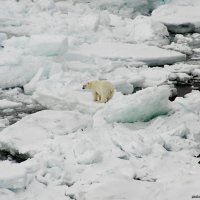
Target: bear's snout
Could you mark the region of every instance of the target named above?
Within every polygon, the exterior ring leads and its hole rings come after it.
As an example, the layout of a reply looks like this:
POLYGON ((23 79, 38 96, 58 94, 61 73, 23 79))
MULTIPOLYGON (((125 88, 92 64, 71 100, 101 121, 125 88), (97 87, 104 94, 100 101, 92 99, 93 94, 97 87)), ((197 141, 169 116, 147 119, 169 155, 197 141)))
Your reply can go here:
POLYGON ((85 85, 84 86, 83 84, 82 89, 85 89, 85 85))

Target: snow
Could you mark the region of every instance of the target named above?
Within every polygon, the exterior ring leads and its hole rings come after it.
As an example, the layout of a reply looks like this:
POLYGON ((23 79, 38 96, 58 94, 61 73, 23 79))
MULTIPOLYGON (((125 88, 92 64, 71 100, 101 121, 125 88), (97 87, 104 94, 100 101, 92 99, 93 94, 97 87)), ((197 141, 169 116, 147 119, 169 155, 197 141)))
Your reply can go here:
POLYGON ((79 130, 84 129, 90 126, 91 120, 89 116, 81 114, 77 112, 63 111, 54 111, 48 110, 46 111, 41 111, 35 114, 25 117, 17 123, 9 127, 1 132, 0 144, 1 148, 5 149, 10 148, 14 150, 12 151, 33 155, 37 152, 44 150, 47 143, 53 138, 57 135, 63 135, 73 133, 79 130), (21 130, 23 130, 23 135, 21 131, 21 130))
POLYGON ((169 44, 169 38, 168 40, 169 34, 166 27, 162 23, 152 20, 152 18, 151 17, 141 16, 137 16, 133 21, 133 29, 130 34, 129 36, 131 40, 135 41, 138 43, 144 43, 152 45, 165 45, 169 44))
POLYGON ((143 77, 144 80, 141 85, 138 86, 142 87, 157 86, 161 85, 166 84, 167 80, 168 80, 171 73, 171 71, 167 69, 167 70, 158 67, 150 68, 146 66, 145 66, 140 69, 139 70, 139 75, 143 77))
POLYGON ((2 50, 0 50, 0 66, 11 65, 15 65, 20 63, 21 59, 19 54, 15 52, 11 52, 2 50))
POLYGON ((183 97, 177 97, 172 103, 168 99, 175 89, 173 83, 199 81, 200 67, 198 59, 199 55, 200 36, 199 31, 199 0, 141 0, 105 0, 99 1, 81 0, 69 1, 47 0, 5 0, 0 0, 0 185, 0 200, 52 200, 56 199, 67 200, 74 199, 78 200, 135 199, 145 200, 166 199, 190 199, 194 195, 199 195, 200 174, 199 161, 200 126, 199 122, 200 104, 200 92, 196 89, 183 97), (92 80, 108 80, 115 86, 115 92, 113 98, 107 103, 93 103, 92 92, 82 90, 82 84, 92 80), (184 32, 189 34, 175 34, 184 32), (171 36, 170 32, 176 33, 171 36))
POLYGON ((19 48, 23 49, 27 47, 29 40, 29 38, 25 36, 17 37, 14 36, 6 40, 2 43, 4 46, 5 47, 10 47, 19 48))
POLYGON ((10 122, 6 119, 0 119, 0 128, 2 128, 6 127, 9 123, 10 122))
POLYGON ((21 103, 13 102, 5 99, 1 99, 3 100, 0 100, 0 109, 13 108, 20 106, 21 106, 21 103))
POLYGON ((193 52, 191 48, 186 45, 182 44, 177 44, 173 42, 169 45, 163 46, 163 48, 172 50, 180 52, 187 55, 192 55, 193 52))
MULTIPOLYGON (((3 54, 4 58, 1 62, 2 62, 2 66, 0 68, 0 77, 1 75, 0 83, 0 87, 3 88, 8 88, 18 86, 22 86, 28 83, 37 73, 40 68, 42 68, 43 72, 42 77, 44 78, 49 76, 49 74, 55 67, 59 69, 59 68, 58 64, 53 61, 49 58, 49 59, 44 58, 40 58, 29 55, 26 56, 20 55, 9 52, 4 52, 3 54), (9 59, 10 57, 11 55, 11 59, 9 59), (14 54, 13 58, 12 56, 14 54)), ((2 55, 1 53, 0 51, 0 55, 2 55)))
POLYGON ((197 98, 199 95, 199 91, 192 91, 192 93, 186 95, 186 98, 182 99, 184 98, 178 98, 177 101, 180 105, 184 107, 184 109, 188 109, 189 108, 191 112, 196 113, 200 112, 199 111, 198 105, 200 104, 199 99, 197 98))
POLYGON ((58 82, 54 84, 54 81, 48 81, 43 83, 38 87, 33 96, 34 100, 35 100, 45 107, 50 108, 48 109, 53 109, 64 110, 62 109, 71 110, 77 110, 81 112, 93 113, 97 110, 103 105, 100 104, 96 104, 96 103, 92 101, 92 93, 90 92, 84 92, 80 90, 83 86, 79 85, 80 89, 78 90, 73 90, 62 84, 58 82))
POLYGON ((43 34, 41 35, 32 35, 30 38, 30 42, 28 48, 28 53, 33 55, 40 56, 52 56, 61 55, 65 53, 67 49, 67 37, 63 35, 51 35, 43 34))
POLYGON ((186 82, 191 79, 191 76, 187 75, 189 74, 183 73, 176 73, 177 77, 177 80, 183 81, 187 81, 186 82))
POLYGON ((116 90, 117 91, 121 92, 123 94, 129 94, 133 93, 134 89, 133 85, 132 84, 127 82, 128 81, 115 81, 117 82, 112 82, 112 83, 114 86, 116 90))
POLYGON ((194 69, 192 73, 194 76, 198 76, 199 78, 200 74, 200 69, 194 69))
POLYGON ((3 41, 7 39, 7 35, 4 33, 0 33, 0 46, 1 46, 3 41))
POLYGON ((39 83, 39 82, 42 78, 43 73, 43 69, 41 68, 40 68, 33 78, 32 78, 30 82, 25 85, 24 86, 24 92, 27 94, 32 94, 35 90, 37 86, 39 83))
MULTIPOLYGON (((198 152, 199 130, 199 125, 198 110, 194 109, 199 107, 200 92, 195 92, 185 98, 178 98, 171 106, 172 111, 167 115, 159 116, 148 122, 106 124, 106 126, 92 127, 91 121, 91 128, 80 131, 76 131, 70 134, 63 134, 69 127, 66 121, 58 122, 58 120, 64 120, 63 116, 65 112, 69 113, 71 111, 43 111, 24 118, 13 126, 14 133, 10 126, 1 133, 1 141, 4 140, 5 144, 10 144, 12 140, 15 148, 18 142, 18 149, 21 153, 23 146, 30 150, 30 146, 28 142, 24 140, 27 133, 31 133, 30 129, 34 127, 38 129, 32 136, 28 135, 27 139, 31 145, 36 141, 37 150, 31 160, 39 164, 35 171, 35 166, 30 163, 26 168, 37 176, 35 180, 30 182, 26 190, 18 194, 15 198, 25 197, 31 199, 44 197, 47 198, 55 198, 55 193, 59 196, 71 197, 92 199, 98 195, 102 199, 108 199, 112 196, 129 199, 134 195, 138 198, 147 198, 151 194, 150 199, 154 199, 157 193, 162 196, 159 192, 163 190, 164 185, 167 185, 166 192, 171 199, 177 191, 177 185, 184 184, 184 187, 191 187, 191 190, 183 194, 183 199, 187 199, 184 196, 190 196, 199 192, 196 186, 199 175, 199 167, 197 163, 198 159, 192 156, 198 152), (50 134, 55 133, 49 137, 44 137, 44 144, 41 138, 46 130, 50 134), (125 186, 116 192, 116 185, 123 185, 125 186), (20 132, 17 138, 16 137, 16 132, 20 132), (24 130, 23 135, 20 130, 24 130), (42 141, 43 145, 38 144, 42 141)), ((148 90, 152 90, 154 99, 158 96, 155 91, 160 95, 165 97, 162 102, 167 110, 168 98, 166 91, 169 95, 169 90, 165 87, 150 88, 134 94, 142 98, 143 93, 148 96, 148 90)), ((80 124, 75 116, 72 121, 77 122, 76 125, 80 124)), ((179 187, 178 194, 182 195, 183 190, 179 187)), ((97 121, 99 118, 94 117, 93 120, 97 121)), ((111 100, 108 105, 114 104, 111 100)), ((68 117, 76 111, 72 111, 68 117)), ((80 121, 86 118, 84 115, 80 121)), ((157 98, 156 103, 161 99, 157 98)))
POLYGON ((177 52, 172 51, 168 51, 154 46, 149 46, 142 44, 136 44, 114 43, 110 43, 106 42, 108 43, 97 43, 89 45, 90 44, 85 44, 81 45, 77 51, 81 55, 88 56, 88 57, 92 56, 96 56, 109 59, 118 59, 127 60, 131 59, 137 61, 143 62, 150 65, 155 65, 172 64, 176 62, 183 61, 186 59, 185 55, 177 52))
POLYGON ((61 55, 65 53, 67 49, 67 37, 63 35, 43 34, 39 34, 35 35, 31 35, 30 39, 29 37, 21 36, 23 37, 13 37, 9 39, 4 41, 3 44, 6 48, 7 49, 11 48, 24 49, 26 54, 31 54, 37 56, 52 56, 61 55))
MULTIPOLYGON (((107 40, 119 42, 132 43, 143 43, 151 45, 159 46, 168 44, 169 42, 169 34, 167 30, 166 26, 159 22, 152 19, 152 17, 140 15, 135 18, 132 20, 128 18, 123 19, 122 17, 110 14, 111 15, 108 15, 110 20, 109 21, 108 26, 109 24, 112 28, 112 29, 106 32, 107 38, 108 36, 107 40)), ((105 30, 104 33, 105 35, 105 30)))
POLYGON ((94 0, 95 1, 87 0, 78 0, 75 2, 85 3, 89 3, 91 7, 100 8, 98 9, 103 10, 107 9, 109 12, 114 13, 118 15, 120 15, 124 17, 133 17, 139 13, 146 14, 148 14, 150 11, 158 6, 163 4, 164 2, 160 0, 148 0, 150 1, 144 0, 140 1, 134 0, 135 1, 129 0, 114 0, 108 1, 104 0, 100 1, 94 0))
POLYGON ((2 199, 3 200, 11 200, 15 198, 14 196, 16 196, 13 194, 15 193, 7 189, 0 189, 0 195, 2 199))
POLYGON ((36 1, 40 9, 46 11, 44 10, 49 10, 54 8, 55 6, 55 4, 53 0, 42 0, 44 1, 40 0, 38 0, 36 1))
POLYGON ((195 69, 199 69, 200 67, 199 65, 192 64, 182 63, 177 63, 173 65, 170 65, 172 66, 166 65, 165 68, 166 70, 176 73, 180 73, 191 74, 195 69))
POLYGON ((178 33, 199 32, 200 25, 199 16, 200 16, 199 12, 200 4, 198 0, 194 0, 190 1, 187 0, 182 3, 183 2, 179 0, 175 0, 170 3, 166 5, 161 6, 153 11, 152 15, 153 19, 154 19, 163 23, 167 25, 169 31, 171 31, 175 33, 178 33))
POLYGON ((148 121, 155 117, 159 115, 165 114, 170 111, 170 107, 168 102, 168 98, 170 94, 169 88, 163 87, 159 87, 157 88, 148 88, 138 92, 132 95, 130 95, 123 97, 117 99, 117 98, 113 99, 113 101, 108 104, 109 109, 107 108, 105 112, 105 117, 107 121, 112 122, 124 122, 131 123, 139 121, 148 121))
POLYGON ((21 167, 17 164, 14 164, 8 161, 3 161, 5 162, 0 162, 0 188, 4 188, 13 190, 16 189, 24 189, 27 184, 28 179, 27 178, 27 174, 26 170, 21 167))

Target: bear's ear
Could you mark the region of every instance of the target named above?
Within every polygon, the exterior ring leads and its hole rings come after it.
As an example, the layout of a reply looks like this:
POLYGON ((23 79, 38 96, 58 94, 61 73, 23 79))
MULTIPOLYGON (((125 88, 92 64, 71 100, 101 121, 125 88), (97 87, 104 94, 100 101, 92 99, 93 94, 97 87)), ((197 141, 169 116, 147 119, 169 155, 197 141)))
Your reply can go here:
POLYGON ((88 82, 86 85, 87 90, 88 89, 91 89, 92 85, 92 82, 88 82))

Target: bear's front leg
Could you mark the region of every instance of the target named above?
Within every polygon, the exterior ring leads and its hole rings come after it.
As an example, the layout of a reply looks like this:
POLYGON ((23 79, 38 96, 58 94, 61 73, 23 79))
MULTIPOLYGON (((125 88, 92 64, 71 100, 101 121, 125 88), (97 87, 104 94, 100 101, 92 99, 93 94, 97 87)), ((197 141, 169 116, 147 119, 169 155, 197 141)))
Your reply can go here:
POLYGON ((96 92, 92 92, 93 96, 93 101, 98 101, 98 94, 96 92))

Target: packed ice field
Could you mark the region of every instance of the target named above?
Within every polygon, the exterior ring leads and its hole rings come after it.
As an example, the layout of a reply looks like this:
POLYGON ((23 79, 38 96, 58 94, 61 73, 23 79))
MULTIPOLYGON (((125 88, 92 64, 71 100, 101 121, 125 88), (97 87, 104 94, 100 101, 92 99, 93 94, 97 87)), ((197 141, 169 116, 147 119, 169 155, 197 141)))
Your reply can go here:
POLYGON ((92 1, 78 0, 59 1, 47 0, 22 0, 18 1, 10 0, 0 0, 0 132, 0 200, 137 200, 188 200, 200 195, 200 167, 199 163, 200 147, 200 93, 197 89, 182 97, 177 97, 173 102, 168 99, 175 94, 174 81, 188 81, 194 77, 200 77, 200 0, 170 0, 166 1, 152 0, 96 0, 92 1), (108 103, 98 103, 93 101, 91 91, 86 91, 81 88, 88 81, 105 79, 109 81, 116 87, 113 98, 108 103))

